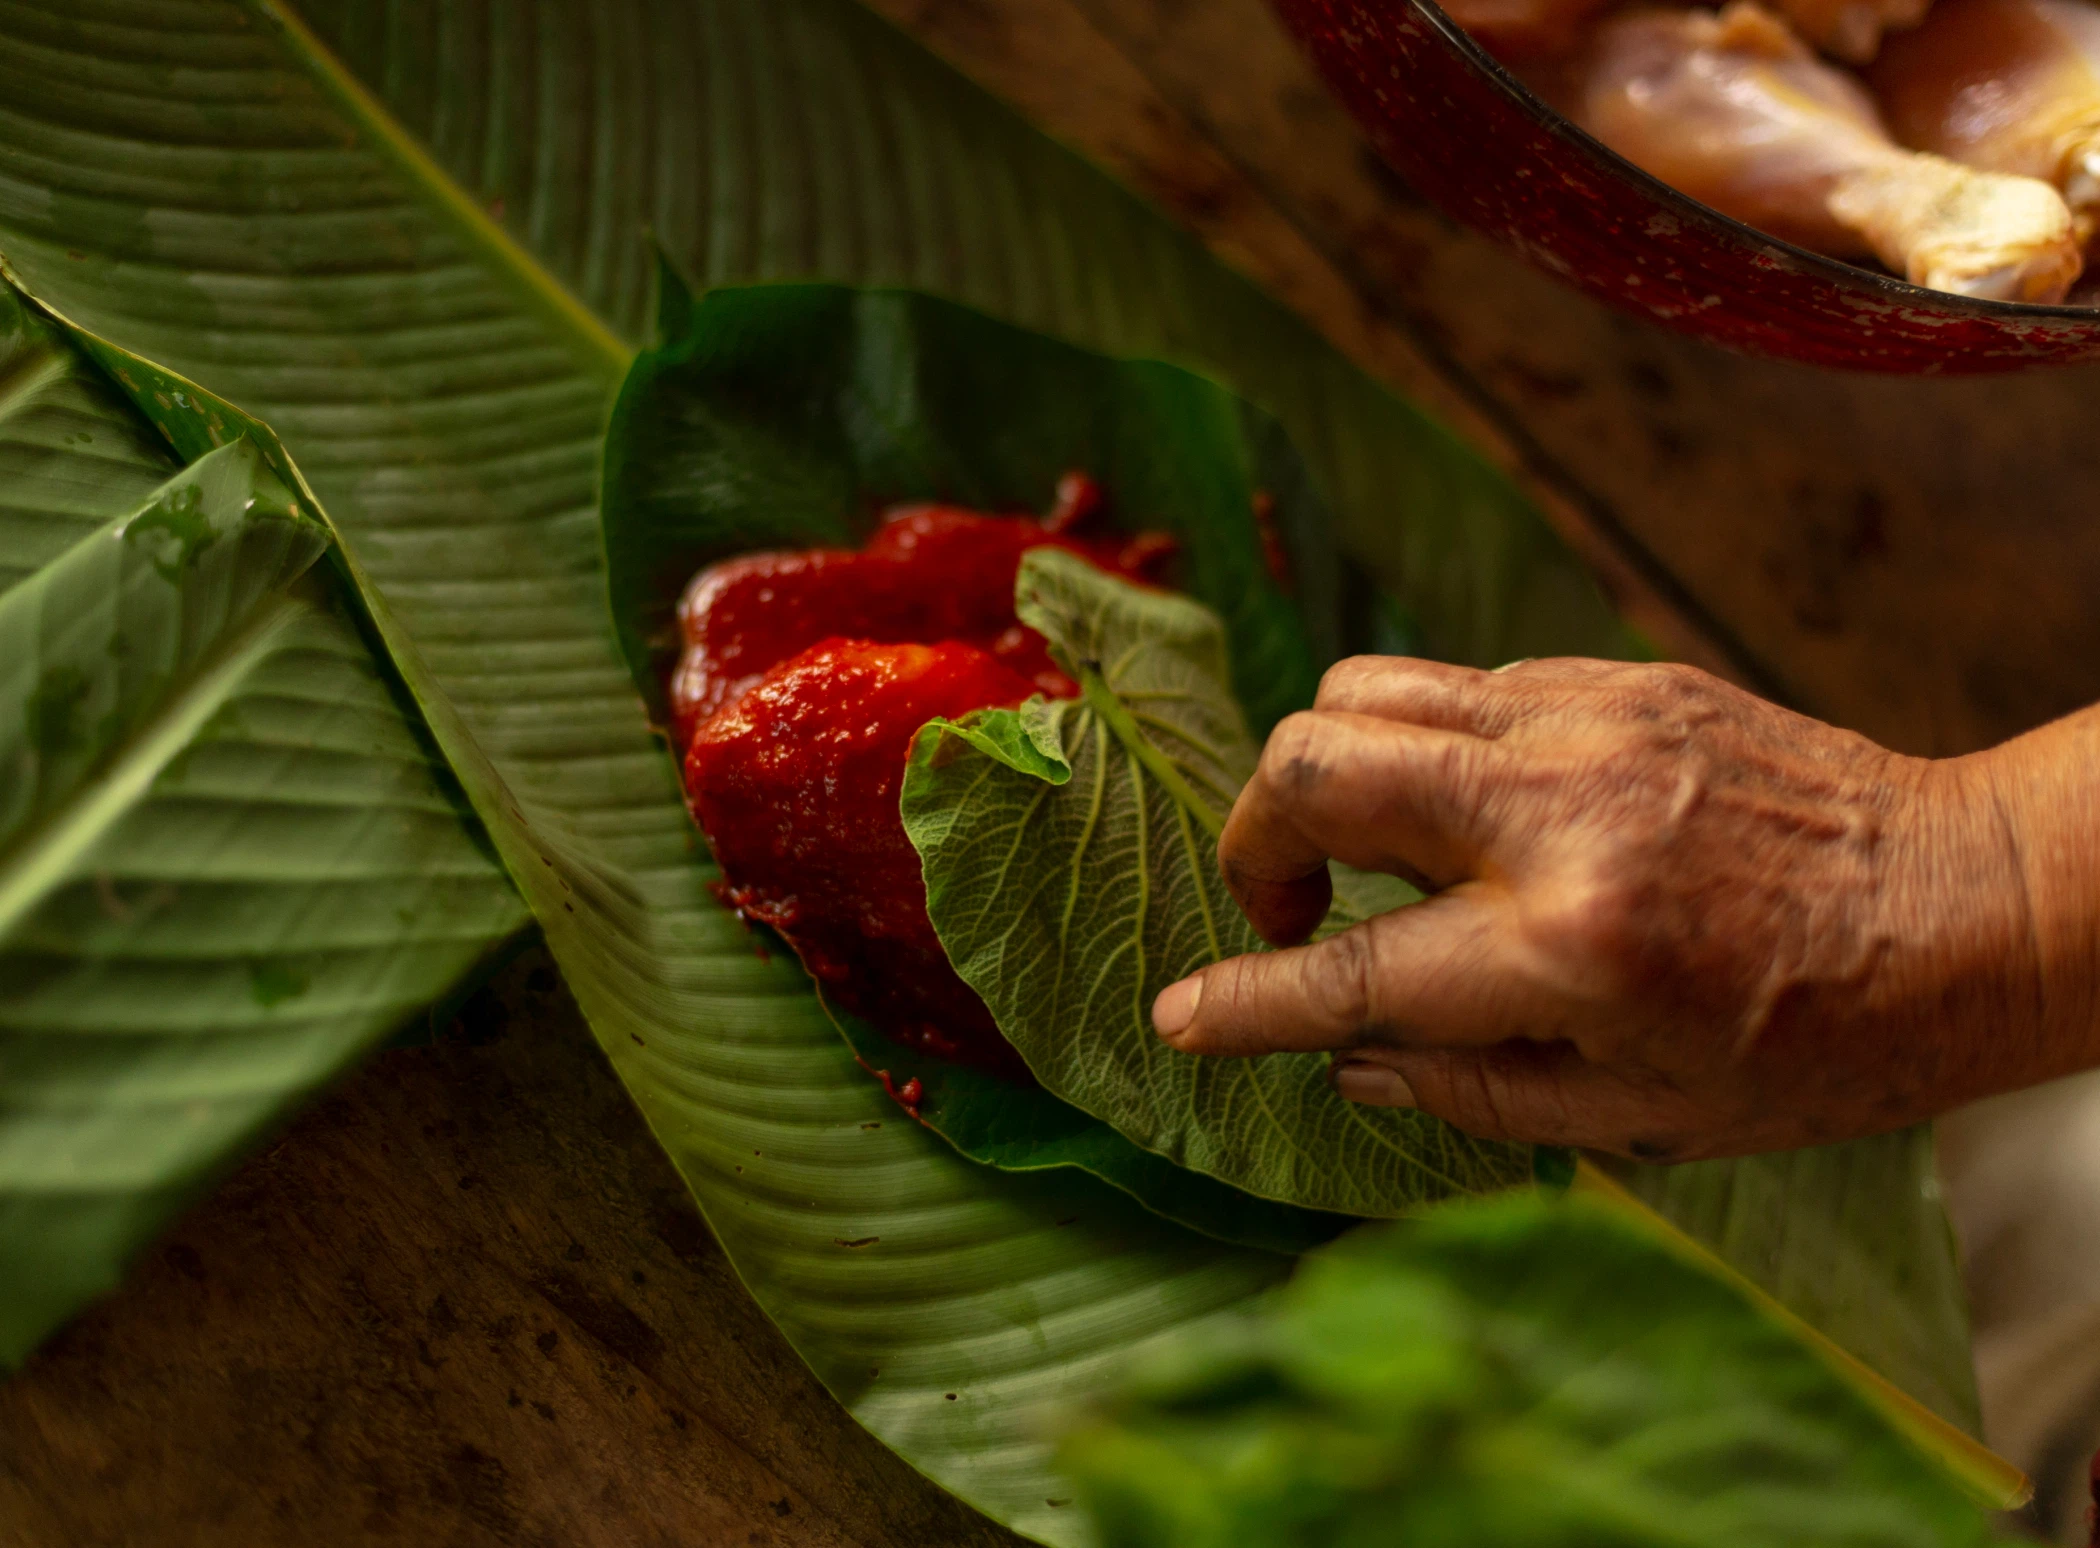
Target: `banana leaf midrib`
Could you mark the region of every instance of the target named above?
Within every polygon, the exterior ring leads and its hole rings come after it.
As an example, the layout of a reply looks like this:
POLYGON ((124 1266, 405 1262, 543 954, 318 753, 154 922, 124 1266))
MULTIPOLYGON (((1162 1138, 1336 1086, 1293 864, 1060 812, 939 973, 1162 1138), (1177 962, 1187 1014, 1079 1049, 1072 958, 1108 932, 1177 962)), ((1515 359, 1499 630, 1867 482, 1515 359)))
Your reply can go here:
POLYGON ((1081 663, 1080 679, 1083 699, 1088 708, 1100 717, 1122 747, 1170 797, 1180 811, 1197 822, 1214 841, 1223 831, 1224 817, 1198 795, 1185 775, 1145 736, 1129 710, 1105 680, 1099 663, 1081 663))
POLYGON ((568 340, 580 366, 602 380, 610 392, 632 366, 635 351, 578 298, 546 271, 510 233, 462 190, 366 86, 352 74, 285 0, 244 0, 280 32, 311 79, 401 172, 454 222, 470 246, 481 253, 525 303, 568 340))

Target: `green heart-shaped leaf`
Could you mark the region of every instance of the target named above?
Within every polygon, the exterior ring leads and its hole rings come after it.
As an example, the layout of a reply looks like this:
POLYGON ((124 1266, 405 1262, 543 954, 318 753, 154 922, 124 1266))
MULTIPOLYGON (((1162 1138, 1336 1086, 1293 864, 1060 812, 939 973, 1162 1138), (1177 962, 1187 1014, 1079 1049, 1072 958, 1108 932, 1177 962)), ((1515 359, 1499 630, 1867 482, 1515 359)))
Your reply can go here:
POLYGON ((1058 550, 1026 554, 1017 584, 1018 616, 1045 635, 1057 660, 1083 684, 1083 697, 932 723, 915 742, 901 797, 906 828, 924 863, 929 913, 950 959, 1048 1090, 1105 1121, 1143 1148, 1265 1198, 1347 1214, 1396 1216, 1453 1194, 1485 1192, 1532 1179, 1531 1147, 1476 1141, 1420 1112, 1349 1104, 1329 1088, 1325 1055, 1285 1054, 1238 1060, 1200 1059, 1168 1048, 1151 1032, 1150 1003, 1160 989, 1202 966, 1264 947, 1227 892, 1216 863, 1216 837, 1257 751, 1231 692, 1221 620, 1199 603, 1123 583, 1058 550))

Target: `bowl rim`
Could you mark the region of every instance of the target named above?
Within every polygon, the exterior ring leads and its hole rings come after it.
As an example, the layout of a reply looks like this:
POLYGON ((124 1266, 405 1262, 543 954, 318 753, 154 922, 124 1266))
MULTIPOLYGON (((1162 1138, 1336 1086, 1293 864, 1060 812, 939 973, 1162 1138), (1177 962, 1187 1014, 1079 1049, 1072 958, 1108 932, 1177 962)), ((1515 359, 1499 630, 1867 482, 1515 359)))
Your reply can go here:
POLYGON ((1548 103, 1467 32, 1434 0, 1404 0, 1406 8, 1417 14, 1538 126, 1612 169, 1660 203, 1688 219, 1715 227, 1744 246, 1761 246, 1785 258, 1791 266, 1828 280, 1839 289, 1871 294, 1880 305, 1932 311, 2001 324, 2064 323, 2092 329, 2100 326, 2100 306, 1994 300, 1932 289, 1813 251, 1741 221, 1687 194, 1635 164, 1548 103))

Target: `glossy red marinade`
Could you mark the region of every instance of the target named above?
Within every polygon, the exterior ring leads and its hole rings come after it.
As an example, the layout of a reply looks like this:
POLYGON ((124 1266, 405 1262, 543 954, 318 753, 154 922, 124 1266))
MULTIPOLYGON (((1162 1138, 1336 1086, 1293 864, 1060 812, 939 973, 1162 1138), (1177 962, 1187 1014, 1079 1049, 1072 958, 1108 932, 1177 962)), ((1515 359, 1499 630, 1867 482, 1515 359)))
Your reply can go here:
POLYGON ((1017 621, 1012 596, 1022 554, 1054 544, 1124 577, 1146 581, 1174 544, 1160 535, 1086 537, 1082 531, 1101 503, 1092 481, 1069 475, 1048 518, 993 516, 942 505, 894 509, 864 548, 749 554, 707 568, 689 586, 679 612, 686 649, 672 682, 674 725, 683 747, 686 794, 724 875, 718 893, 748 919, 769 924, 791 943, 827 995, 901 1044, 1023 1081, 1030 1077, 982 1003, 950 966, 928 919, 918 859, 904 833, 897 803, 911 739, 929 719, 1018 704, 1037 693, 1069 698, 1077 687, 1052 661, 1041 636, 1017 621))

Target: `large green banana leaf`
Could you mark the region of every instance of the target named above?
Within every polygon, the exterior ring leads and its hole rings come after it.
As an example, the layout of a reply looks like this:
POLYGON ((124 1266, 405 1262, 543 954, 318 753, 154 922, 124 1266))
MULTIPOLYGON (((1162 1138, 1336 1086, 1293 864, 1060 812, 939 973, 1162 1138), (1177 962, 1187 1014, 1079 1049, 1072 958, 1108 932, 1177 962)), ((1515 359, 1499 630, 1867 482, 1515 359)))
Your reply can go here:
POLYGON ((0 1369, 13 1364, 84 1299, 111 1288, 130 1253, 289 1106, 451 986, 528 917, 393 683, 373 658, 324 555, 328 535, 242 438, 184 465, 78 353, 0 285, 0 819, 0 1369))
POLYGON ((1821 1328, 1937 1413, 1976 1435, 1981 1427, 1974 1371, 1969 1357, 1967 1311, 1953 1235, 1940 1198, 1931 1128, 1921 1126, 1867 1140, 1735 1160, 1615 1169, 1634 1192, 1816 1327, 1821 1328))
POLYGON ((11 288, 0 283, 0 594, 5 592, 115 516, 137 508, 181 466, 148 423, 130 408, 60 334, 29 311, 11 288))
MULTIPOLYGON (((397 663, 554 948, 594 1030, 760 1300, 855 1413, 932 1476, 1001 1518, 1054 1542, 1077 1540, 1033 1425, 1035 1404, 1088 1389, 1146 1339, 1235 1302, 1273 1277, 1275 1260, 1165 1235, 1111 1197, 974 1168, 907 1124, 859 1074, 788 964, 760 962, 705 893, 692 835, 607 620, 593 496, 600 422, 647 304, 647 226, 702 280, 810 275, 917 285, 1100 347, 1192 358, 1276 410, 1328 489, 1346 541, 1407 606, 1429 650, 1479 663, 1553 650, 1620 651, 1624 638, 1566 554, 1499 478, 1143 208, 844 0, 623 0, 290 6, 225 0, 24 0, 0 10, 0 244, 31 290, 79 322, 206 385, 275 425, 333 522, 397 663)), ((1961 1361, 1961 1351, 1907 1346, 1884 1366, 1899 1382, 1961 1361)))

